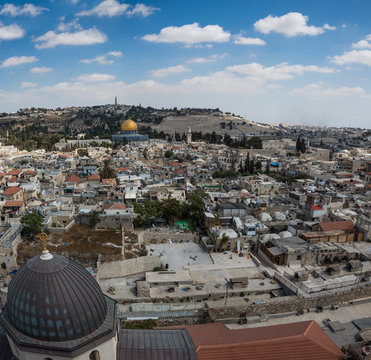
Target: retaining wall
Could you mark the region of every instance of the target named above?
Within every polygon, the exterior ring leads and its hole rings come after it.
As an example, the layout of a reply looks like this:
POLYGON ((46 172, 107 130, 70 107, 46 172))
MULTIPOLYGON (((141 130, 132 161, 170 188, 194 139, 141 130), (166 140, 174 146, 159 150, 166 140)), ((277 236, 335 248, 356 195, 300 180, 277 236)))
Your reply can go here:
POLYGON ((153 271, 153 268, 161 265, 160 257, 156 256, 145 256, 132 259, 108 262, 100 263, 99 261, 97 264, 97 279, 117 278, 133 275, 140 273, 149 271, 153 271))

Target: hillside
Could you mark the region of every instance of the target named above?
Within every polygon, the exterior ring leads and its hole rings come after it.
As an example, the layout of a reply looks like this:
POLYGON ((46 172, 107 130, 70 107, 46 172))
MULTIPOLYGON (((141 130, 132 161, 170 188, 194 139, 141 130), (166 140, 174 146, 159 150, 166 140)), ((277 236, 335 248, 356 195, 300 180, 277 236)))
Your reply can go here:
MULTIPOLYGON (((160 133, 170 134, 187 132, 189 127, 194 132, 210 133, 235 135, 240 134, 258 134, 275 132, 277 128, 275 126, 260 124, 242 118, 229 113, 224 113, 216 109, 199 109, 187 108, 178 110, 177 108, 169 109, 157 109, 150 107, 119 105, 102 105, 90 107, 77 107, 53 110, 40 108, 22 109, 16 113, 8 114, 0 113, 0 136, 4 139, 6 135, 11 143, 15 139, 22 143, 26 140, 38 135, 46 134, 55 138, 66 136, 73 138, 82 133, 88 138, 99 137, 109 138, 119 131, 121 123, 128 118, 132 118, 144 132, 153 131, 160 133)), ((35 143, 40 143, 38 138, 35 143)))
POLYGON ((268 125, 259 124, 249 120, 246 120, 240 117, 218 112, 213 113, 192 115, 193 114, 180 115, 171 115, 164 118, 160 124, 153 124, 152 128, 157 131, 161 131, 172 134, 176 132, 180 133, 187 132, 188 128, 192 128, 192 131, 207 133, 211 133, 214 131, 218 134, 223 134, 227 132, 231 135, 235 135, 243 133, 258 134, 275 131, 275 127, 268 125))

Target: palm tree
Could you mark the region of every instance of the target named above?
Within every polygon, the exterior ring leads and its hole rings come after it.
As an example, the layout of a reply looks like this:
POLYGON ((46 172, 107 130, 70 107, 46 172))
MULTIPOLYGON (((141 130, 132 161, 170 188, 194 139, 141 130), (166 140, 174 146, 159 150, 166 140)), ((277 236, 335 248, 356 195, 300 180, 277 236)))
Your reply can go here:
POLYGON ((99 174, 102 180, 103 179, 108 179, 115 178, 116 176, 115 170, 112 168, 112 164, 111 160, 107 159, 106 158, 103 162, 103 166, 100 169, 99 174))

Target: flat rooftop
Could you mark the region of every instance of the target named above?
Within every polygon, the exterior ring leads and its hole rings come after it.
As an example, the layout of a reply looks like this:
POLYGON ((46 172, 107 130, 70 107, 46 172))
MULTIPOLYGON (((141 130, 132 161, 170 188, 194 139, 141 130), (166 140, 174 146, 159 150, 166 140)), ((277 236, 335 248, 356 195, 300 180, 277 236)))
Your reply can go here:
POLYGON ((204 251, 201 246, 195 243, 191 242, 187 243, 152 244, 148 245, 147 248, 149 250, 149 254, 155 255, 160 257, 161 262, 169 265, 169 270, 177 271, 182 270, 191 266, 200 265, 212 264, 212 260, 209 254, 204 251))

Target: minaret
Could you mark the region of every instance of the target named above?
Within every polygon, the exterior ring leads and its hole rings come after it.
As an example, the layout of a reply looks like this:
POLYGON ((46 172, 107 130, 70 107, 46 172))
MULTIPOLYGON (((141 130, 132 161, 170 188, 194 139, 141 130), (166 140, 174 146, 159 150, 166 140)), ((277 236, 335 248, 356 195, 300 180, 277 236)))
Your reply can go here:
POLYGON ((115 96, 115 105, 117 108, 117 96, 115 96))
POLYGON ((188 129, 186 141, 188 145, 189 144, 192 142, 192 134, 190 126, 188 129))

